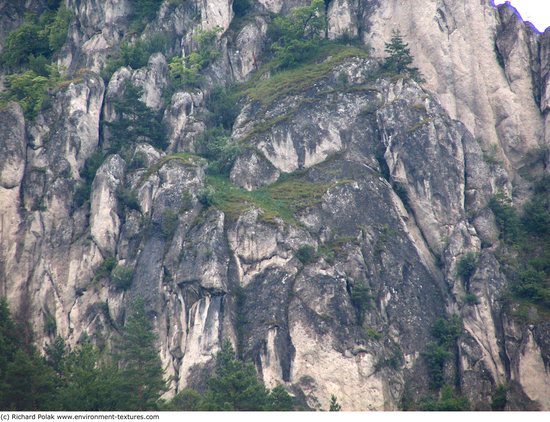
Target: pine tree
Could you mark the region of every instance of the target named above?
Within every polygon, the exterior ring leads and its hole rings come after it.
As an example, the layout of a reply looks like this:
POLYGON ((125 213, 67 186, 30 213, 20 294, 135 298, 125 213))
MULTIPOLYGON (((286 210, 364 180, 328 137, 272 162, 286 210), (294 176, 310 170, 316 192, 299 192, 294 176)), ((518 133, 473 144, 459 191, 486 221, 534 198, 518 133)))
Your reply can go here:
POLYGON ((385 43, 385 51, 388 55, 385 60, 383 66, 386 71, 395 74, 407 74, 417 81, 421 81, 422 78, 418 68, 411 66, 414 61, 407 43, 404 42, 402 36, 398 30, 394 30, 393 35, 389 43, 385 43))
POLYGON ((201 406, 201 410, 225 411, 229 410, 242 411, 265 410, 268 405, 268 392, 262 382, 258 379, 254 365, 250 363, 246 363, 236 359, 234 350, 229 341, 226 341, 222 346, 221 350, 216 357, 216 376, 210 379, 208 383, 208 388, 201 406))
POLYGON ((157 410, 160 397, 167 389, 167 383, 164 379, 164 373, 156 344, 157 340, 150 320, 147 315, 143 299, 138 299, 132 304, 130 315, 125 325, 119 347, 118 359, 121 364, 121 374, 123 381, 122 391, 126 396, 125 410, 157 410))
POLYGON ((20 340, 17 335, 17 330, 16 325, 11 316, 8 304, 5 298, 1 298, 0 301, 0 382, 4 378, 8 363, 13 360, 15 353, 20 346, 21 348, 20 340))
POLYGON ((337 398, 335 395, 331 395, 329 411, 341 411, 341 405, 337 402, 337 398))
POLYGON ((289 411, 293 410, 294 404, 293 398, 286 391, 282 385, 278 385, 274 388, 273 388, 269 394, 268 400, 269 402, 267 410, 274 411, 289 411))
POLYGON ((56 391, 58 380, 54 371, 46 365, 44 360, 35 352, 30 354, 20 349, 15 354, 12 361, 7 365, 6 372, 6 376, 0 388, 0 409, 5 410, 28 411, 39 411, 54 410, 56 407, 56 391))
POLYGON ((124 379, 120 370, 114 365, 101 362, 98 350, 91 343, 85 343, 69 353, 64 355, 60 368, 64 382, 59 392, 60 408, 65 411, 94 411, 125 410, 127 398, 124 394, 124 379))
POLYGON ((109 141, 109 152, 116 153, 128 143, 137 142, 147 142, 158 148, 163 149, 167 146, 164 126, 161 124, 161 116, 142 101, 143 89, 128 82, 125 86, 123 95, 112 102, 118 115, 117 119, 111 122, 104 123, 110 132, 109 141))
POLYGON ((59 380, 55 372, 47 366, 44 360, 27 340, 28 333, 26 325, 17 323, 13 320, 6 300, 3 297, 0 301, 0 410, 16 410, 21 411, 52 410, 56 407, 55 393, 59 380))

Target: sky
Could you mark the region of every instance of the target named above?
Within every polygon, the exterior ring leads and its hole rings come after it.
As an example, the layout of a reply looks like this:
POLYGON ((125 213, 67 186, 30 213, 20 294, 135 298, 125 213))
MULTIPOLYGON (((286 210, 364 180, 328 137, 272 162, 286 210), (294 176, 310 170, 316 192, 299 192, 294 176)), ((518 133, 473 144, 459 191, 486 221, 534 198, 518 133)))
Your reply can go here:
MULTIPOLYGON (((511 5, 516 8, 521 15, 524 21, 530 21, 540 32, 544 32, 545 29, 550 26, 550 0, 510 0, 511 5)), ((495 6, 506 2, 505 0, 494 0, 495 6)))

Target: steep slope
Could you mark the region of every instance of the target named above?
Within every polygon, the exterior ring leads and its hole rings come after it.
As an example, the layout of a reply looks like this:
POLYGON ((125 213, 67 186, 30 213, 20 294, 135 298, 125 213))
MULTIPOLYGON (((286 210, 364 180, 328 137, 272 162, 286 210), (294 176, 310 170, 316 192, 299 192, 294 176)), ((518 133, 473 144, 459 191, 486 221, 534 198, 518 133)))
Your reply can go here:
MULTIPOLYGON (((549 322, 542 310, 531 306, 529 318, 518 318, 506 299, 512 279, 502 258, 506 249, 490 202, 498 193, 510 193, 518 204, 529 198, 533 179, 547 171, 548 125, 549 38, 525 26, 508 6, 495 9, 487 2, 418 0, 406 11, 395 2, 333 0, 327 4, 328 37, 359 37, 380 58, 393 29, 400 28, 426 81, 420 84, 407 77, 386 74, 366 50, 341 42, 321 51, 317 58, 294 69, 274 74, 268 62, 270 12, 284 14, 307 2, 289 1, 260 2, 236 17, 230 1, 209 1, 194 5, 166 0, 137 36, 131 2, 66 1, 66 5, 73 15, 66 43, 55 57, 65 78, 51 87, 41 111, 32 119, 17 103, 6 104, 0 111, 0 287, 14 309, 32 320, 41 347, 60 335, 73 345, 88 335, 99 345, 108 344, 124 322, 129 301, 138 296, 145 298, 160 338, 160 354, 172 382, 170 395, 187 386, 201 389, 215 353, 224 339, 231 339, 241 357, 253 360, 266 385, 282 383, 310 408, 325 408, 334 393, 345 410, 392 410, 407 407, 449 385, 468 398, 474 409, 490 409, 499 386, 507 385, 506 409, 550 409, 549 322), (241 99, 232 103, 236 116, 225 141, 236 148, 226 174, 213 174, 214 161, 204 150, 204 133, 212 134, 215 87, 235 84, 241 99), (170 76, 170 59, 200 49, 197 38, 218 25, 221 29, 215 43, 218 53, 203 69, 199 88, 179 87, 170 76), (124 43, 146 42, 161 34, 163 46, 147 52, 145 59, 113 66, 124 43), (469 256, 476 256, 476 267, 465 277, 460 267, 469 256), (162 127, 166 138, 158 141, 146 127, 162 127), (140 100, 130 96, 128 82, 141 89, 140 100)), ((21 23, 23 9, 2 17, 14 28, 21 23)))

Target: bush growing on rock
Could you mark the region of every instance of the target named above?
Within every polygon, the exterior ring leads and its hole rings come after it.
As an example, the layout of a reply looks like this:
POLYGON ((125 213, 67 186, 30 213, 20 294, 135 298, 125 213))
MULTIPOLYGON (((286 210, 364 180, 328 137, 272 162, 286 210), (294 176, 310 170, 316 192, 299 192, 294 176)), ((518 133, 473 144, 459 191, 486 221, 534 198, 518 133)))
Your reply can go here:
POLYGON ((351 289, 351 301, 357 312, 358 321, 361 326, 363 324, 365 312, 370 308, 371 304, 372 296, 370 290, 363 280, 362 281, 355 284, 351 289))
POLYGON ((227 175, 231 169, 236 158, 242 151, 242 147, 231 138, 228 132, 221 127, 216 127, 206 131, 203 136, 199 139, 198 146, 201 155, 209 161, 208 169, 211 174, 218 174, 227 175))
POLYGON ((320 47, 322 38, 326 29, 326 22, 325 5, 323 0, 313 0, 309 6, 293 8, 288 16, 278 15, 274 20, 270 30, 270 37, 274 42, 271 47, 280 68, 287 68, 292 67, 304 61, 313 56, 315 56, 320 47))
POLYGON ((444 367, 449 358, 453 355, 452 351, 454 348, 457 340, 460 336, 462 332, 462 319, 457 315, 452 315, 449 319, 439 318, 432 327, 432 334, 436 341, 428 344, 426 349, 422 354, 427 367, 428 374, 430 381, 430 387, 435 390, 439 390, 445 383, 444 367))
POLYGON ((296 251, 295 255, 298 260, 303 264, 306 265, 312 263, 317 259, 317 255, 314 247, 310 245, 303 245, 296 251))
POLYGON ((459 260, 457 264, 457 270, 456 268, 457 275, 461 277, 464 281, 468 282, 475 272, 477 268, 478 260, 479 259, 478 254, 473 252, 469 252, 462 256, 459 260))
POLYGON ((2 54, 0 56, 0 62, 12 70, 23 69, 27 67, 34 62, 35 65, 33 71, 43 76, 46 70, 45 65, 51 62, 53 55, 62 47, 65 42, 69 25, 72 15, 64 6, 60 6, 57 10, 51 9, 47 10, 39 16, 32 14, 27 14, 22 25, 8 35, 6 41, 2 54), (41 66, 36 66, 39 62, 41 66))
POLYGON ((131 286, 133 279, 134 272, 133 268, 121 265, 117 265, 111 272, 111 282, 117 289, 122 290, 126 290, 131 286))
POLYGON ((118 53, 108 61, 102 72, 102 76, 104 80, 108 81, 115 71, 122 67, 129 66, 133 69, 138 69, 147 65, 151 55, 157 52, 165 54, 168 52, 169 39, 166 34, 156 34, 144 40, 139 39, 131 44, 127 42, 122 43, 118 53))
POLYGON ((104 123, 105 127, 109 130, 110 134, 109 139, 109 153, 117 153, 124 147, 136 142, 147 142, 159 149, 166 149, 167 143, 165 132, 165 128, 161 121, 163 115, 148 107, 141 99, 144 90, 130 83, 126 83, 123 95, 112 102, 118 116, 116 120, 104 123))
POLYGON ((216 27, 207 31, 203 30, 199 30, 195 38, 196 50, 190 53, 186 56, 177 56, 172 59, 169 64, 171 78, 176 89, 180 89, 186 87, 198 87, 203 77, 200 72, 220 56, 220 52, 216 44, 217 34, 224 30, 220 27, 216 27))
POLYGON ((154 18, 164 0, 131 0, 132 11, 130 15, 130 31, 135 32, 139 31, 150 21, 154 18))

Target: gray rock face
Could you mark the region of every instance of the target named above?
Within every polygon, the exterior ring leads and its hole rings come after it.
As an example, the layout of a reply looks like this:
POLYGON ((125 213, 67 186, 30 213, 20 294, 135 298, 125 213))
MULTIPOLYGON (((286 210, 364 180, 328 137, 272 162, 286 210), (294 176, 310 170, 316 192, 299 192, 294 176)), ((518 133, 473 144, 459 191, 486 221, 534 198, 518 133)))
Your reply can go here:
MULTIPOLYGON (((73 345, 85 334, 99 344, 111 342, 124 320, 126 307, 134 297, 144 297, 158 332, 160 355, 171 381, 170 396, 187 386, 201 389, 222 341, 229 338, 243 358, 252 360, 267 386, 282 384, 311 409, 326 409, 333 393, 345 410, 396 410, 429 394, 430 373, 425 356, 435 322, 452 314, 461 315, 464 327, 443 370, 444 382, 458 387, 475 409, 488 410, 498 385, 508 385, 507 409, 550 409, 549 322, 526 325, 501 302, 511 281, 501 262, 500 235, 489 201, 498 192, 514 193, 514 201, 524 201, 531 187, 528 175, 547 173, 548 158, 534 164, 528 151, 548 145, 550 98, 550 38, 526 27, 507 5, 496 9, 486 1, 415 0, 406 9, 399 1, 334 0, 327 5, 328 38, 359 37, 380 58, 393 29, 400 28, 427 82, 381 76, 377 59, 354 57, 339 61, 321 77, 258 101, 242 98, 230 138, 242 147, 226 177, 209 175, 196 140, 211 127, 210 90, 215 86, 250 80, 267 56, 269 12, 283 14, 306 1, 261 0, 242 21, 235 20, 231 1, 208 1, 196 5, 165 2, 140 35, 143 40, 160 31, 169 35, 171 53, 154 53, 142 69, 119 68, 106 86, 97 74, 126 35, 131 2, 67 1, 74 16, 68 41, 57 59, 72 74, 81 67, 90 70, 51 91, 45 107, 33 121, 26 120, 19 105, 10 104, 0 110, 0 291, 16 309, 27 309, 40 347, 50 342, 57 333, 73 345), (111 135, 105 123, 118 119, 114 104, 128 80, 143 89, 142 103, 162 116, 169 146, 164 151, 132 138, 118 153, 106 156, 94 175, 88 175, 87 159, 111 146, 111 135), (197 30, 217 27, 223 28, 216 43, 222 54, 204 70, 203 88, 170 91, 168 55, 192 52, 197 30), (135 269, 131 287, 122 291, 99 271, 107 259, 135 269), (478 265, 467 282, 457 275, 458 262, 469 252, 478 253, 478 265), (82 200, 82 187, 88 183, 91 193, 82 200), (478 303, 466 303, 466 293, 474 294, 478 303), (54 318, 57 330, 45 327, 54 318)), ((2 11, 12 6, 0 1, 0 18, 10 29, 22 21, 19 8, 6 18, 2 11)), ((0 24, 0 49, 6 33, 0 24)))
POLYGON ((99 72, 106 62, 107 54, 121 41, 123 33, 127 28, 128 21, 127 16, 131 9, 130 2, 126 0, 119 1, 115 0, 102 1, 92 0, 69 0, 66 5, 76 18, 69 31, 69 41, 64 50, 65 54, 59 62, 66 69, 70 71, 83 67, 95 72, 99 72))

